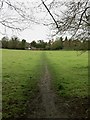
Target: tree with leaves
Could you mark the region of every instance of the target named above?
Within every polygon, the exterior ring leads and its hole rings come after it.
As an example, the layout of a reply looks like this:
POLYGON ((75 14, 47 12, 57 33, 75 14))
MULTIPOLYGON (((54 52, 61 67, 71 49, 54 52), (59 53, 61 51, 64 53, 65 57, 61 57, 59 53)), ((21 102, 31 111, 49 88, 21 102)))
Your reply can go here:
POLYGON ((8 48, 8 42, 9 38, 7 37, 3 37, 1 41, 2 45, 2 48, 8 48))
POLYGON ((25 50, 26 46, 26 40, 24 38, 21 43, 21 49, 25 50))

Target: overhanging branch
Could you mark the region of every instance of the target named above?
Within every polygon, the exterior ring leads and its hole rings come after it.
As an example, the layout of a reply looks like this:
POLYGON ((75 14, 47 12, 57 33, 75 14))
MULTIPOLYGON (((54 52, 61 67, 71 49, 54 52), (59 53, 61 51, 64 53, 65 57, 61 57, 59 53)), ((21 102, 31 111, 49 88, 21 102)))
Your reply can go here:
POLYGON ((50 15, 51 16, 53 20, 56 25, 57 29, 59 29, 59 26, 57 22, 49 9, 43 0, 41 0, 42 2, 42 3, 47 10, 50 15))

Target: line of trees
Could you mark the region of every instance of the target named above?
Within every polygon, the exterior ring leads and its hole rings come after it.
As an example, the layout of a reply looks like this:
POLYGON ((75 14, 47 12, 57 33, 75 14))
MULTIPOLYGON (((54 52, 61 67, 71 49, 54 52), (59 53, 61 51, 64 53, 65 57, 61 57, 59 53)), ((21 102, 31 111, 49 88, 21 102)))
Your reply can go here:
POLYGON ((1 40, 1 42, 2 46, 1 44, 2 48, 7 49, 20 49, 24 50, 29 47, 29 43, 27 43, 25 39, 21 39, 23 40, 21 42, 20 39, 17 37, 13 36, 13 38, 12 36, 10 40, 8 37, 3 37, 1 40))
POLYGON ((57 37, 56 40, 50 40, 47 42, 46 42, 43 40, 39 40, 36 42, 35 40, 30 43, 26 42, 25 38, 24 40, 23 38, 20 42, 20 39, 17 37, 13 36, 13 38, 12 36, 10 40, 8 37, 4 37, 1 39, 2 47, 2 48, 7 49, 20 49, 25 50, 25 49, 40 50, 90 50, 90 40, 81 40, 83 41, 76 39, 77 40, 70 39, 69 40, 66 36, 64 40, 62 37, 57 37))
POLYGON ((64 40, 62 37, 58 38, 60 37, 56 38, 55 42, 54 40, 49 40, 49 42, 45 42, 42 40, 37 41, 39 42, 34 41, 33 40, 30 44, 31 49, 36 49, 34 48, 38 49, 53 50, 63 50, 61 49, 68 50, 90 50, 90 41, 88 40, 83 40, 83 41, 76 39, 77 40, 68 39, 67 36, 64 40))
MULTIPOLYGON (((7 28, 14 31, 18 30, 19 31, 29 28, 34 24, 42 24, 48 26, 52 30, 51 32, 54 36, 58 35, 59 36, 64 35, 68 33, 73 38, 68 40, 66 36, 65 40, 58 38, 54 41, 50 40, 49 42, 45 42, 42 40, 37 41, 39 42, 32 41, 30 45, 31 49, 48 49, 54 50, 65 49, 72 50, 76 49, 81 50, 86 50, 90 49, 89 47, 90 33, 90 0, 69 0, 71 1, 65 0, 50 0, 50 2, 47 2, 47 0, 33 1, 28 0, 26 1, 23 0, 19 2, 20 1, 16 0, 14 3, 12 0, 0 0, 0 14, 1 14, 0 18, 0 22, 1 28, 5 27, 5 31, 9 30, 7 28), (41 14, 44 13, 43 15, 41 14)), ((4 37, 2 41, 2 46, 3 48, 20 49, 24 49, 28 48, 28 45, 26 41, 24 40, 20 41, 16 38, 9 40, 5 40, 5 38, 4 37)), ((4 34, 1 32, 4 30, 0 31, 0 34, 4 34)))

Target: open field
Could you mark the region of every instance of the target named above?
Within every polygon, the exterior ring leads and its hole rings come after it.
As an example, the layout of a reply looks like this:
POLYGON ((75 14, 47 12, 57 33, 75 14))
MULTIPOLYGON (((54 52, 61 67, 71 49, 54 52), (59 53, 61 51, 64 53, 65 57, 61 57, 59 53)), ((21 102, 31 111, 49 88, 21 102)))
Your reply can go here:
MULTIPOLYGON (((47 88, 50 89, 47 80, 46 82, 46 78, 48 80, 51 75, 51 79, 52 87, 55 92, 59 97, 68 98, 87 98, 88 96, 88 54, 87 52, 79 56, 78 57, 75 51, 39 51, 19 50, 4 50, 2 51, 3 55, 2 59, 3 59, 2 65, 3 75, 2 73, 3 82, 2 87, 3 85, 3 118, 16 117, 22 117, 28 114, 25 112, 27 112, 28 104, 31 100, 32 102, 36 94, 39 90, 38 83, 40 83, 40 79, 44 74, 44 82, 42 78, 42 83, 44 87, 41 87, 41 90, 44 90, 45 84, 49 87, 47 88), (45 72, 43 72, 43 67, 47 67, 45 72), (48 69, 49 71, 49 73, 48 74, 48 69)), ((49 93, 48 97, 49 95, 53 96, 49 93)), ((46 100, 49 101, 50 99, 46 100)), ((40 102, 38 105, 39 106, 40 102)))
POLYGON ((88 95, 88 52, 85 53, 79 56, 77 56, 77 52, 73 51, 52 51, 50 52, 46 52, 48 61, 48 65, 50 69, 52 75, 53 83, 60 96, 66 96, 87 97, 88 95))
POLYGON ((3 50, 3 58, 2 56, 3 62, 2 66, 3 72, 3 85, 2 83, 3 89, 3 117, 7 117, 6 118, 15 116, 16 117, 18 116, 16 115, 22 114, 22 117, 26 109, 28 100, 29 100, 34 96, 34 92, 37 91, 36 85, 39 79, 41 66, 40 67, 41 59, 41 52, 22 51, 12 50, 3 50))
POLYGON ((2 59, 2 50, 0 48, 0 120, 2 116, 2 61, 1 63, 2 59))

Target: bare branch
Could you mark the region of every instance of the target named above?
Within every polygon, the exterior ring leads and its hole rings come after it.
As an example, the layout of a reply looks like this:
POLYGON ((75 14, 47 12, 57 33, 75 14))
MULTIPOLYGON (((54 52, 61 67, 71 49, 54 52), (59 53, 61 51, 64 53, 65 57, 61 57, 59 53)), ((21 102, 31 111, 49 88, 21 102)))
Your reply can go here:
POLYGON ((52 18, 54 22, 55 23, 57 28, 59 29, 58 23, 57 22, 51 12, 48 8, 44 1, 42 0, 41 0, 43 5, 44 5, 48 12, 52 18))

